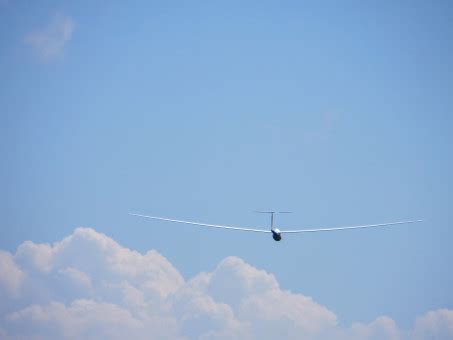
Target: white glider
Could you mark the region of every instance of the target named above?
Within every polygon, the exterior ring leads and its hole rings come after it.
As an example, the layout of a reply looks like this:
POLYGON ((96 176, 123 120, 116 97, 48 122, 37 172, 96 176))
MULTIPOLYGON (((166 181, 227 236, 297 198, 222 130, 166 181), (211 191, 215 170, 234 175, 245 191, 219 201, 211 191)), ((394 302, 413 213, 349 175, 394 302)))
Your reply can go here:
POLYGON ((255 232, 268 233, 272 233, 273 239, 276 241, 280 241, 282 237, 281 234, 286 233, 303 233, 322 232, 355 229, 373 228, 380 227, 420 222, 424 220, 418 220, 400 221, 387 223, 364 225, 340 227, 326 228, 307 229, 291 230, 280 230, 274 226, 274 214, 279 213, 290 213, 288 212, 260 211, 257 212, 262 213, 267 213, 271 215, 271 226, 270 230, 266 230, 252 227, 248 228, 230 226, 209 224, 190 221, 186 221, 182 220, 172 219, 161 217, 144 215, 140 214, 130 213, 130 215, 142 217, 157 220, 187 224, 206 227, 225 229, 244 231, 255 232))

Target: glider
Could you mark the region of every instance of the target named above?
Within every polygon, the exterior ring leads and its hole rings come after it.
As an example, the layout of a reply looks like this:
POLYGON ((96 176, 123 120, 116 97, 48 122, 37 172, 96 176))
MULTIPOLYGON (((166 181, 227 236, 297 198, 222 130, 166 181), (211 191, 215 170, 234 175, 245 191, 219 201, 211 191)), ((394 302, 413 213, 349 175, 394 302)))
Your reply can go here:
POLYGON ((327 228, 306 229, 290 230, 281 230, 274 226, 274 214, 291 213, 284 211, 257 211, 255 212, 270 214, 271 218, 271 226, 270 230, 266 230, 252 227, 248 228, 230 226, 209 224, 190 221, 180 220, 161 217, 144 215, 133 213, 129 213, 130 215, 142 217, 156 220, 179 223, 214 228, 215 228, 253 232, 264 233, 272 233, 272 236, 275 241, 280 241, 282 238, 282 234, 287 233, 303 233, 322 232, 355 229, 373 228, 403 224, 422 222, 422 220, 417 220, 401 221, 386 223, 365 225, 351 226, 327 228))

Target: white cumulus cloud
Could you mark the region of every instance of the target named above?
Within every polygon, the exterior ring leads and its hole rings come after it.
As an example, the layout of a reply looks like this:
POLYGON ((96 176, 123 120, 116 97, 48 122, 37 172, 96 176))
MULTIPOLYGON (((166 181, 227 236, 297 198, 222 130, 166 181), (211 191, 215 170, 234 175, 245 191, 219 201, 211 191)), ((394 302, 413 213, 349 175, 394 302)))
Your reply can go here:
MULTIPOLYGON (((7 252, 0 250, 0 273, 4 273, 4 275, 0 275, 0 282, 1 292, 6 294, 15 295, 19 289, 22 282, 25 276, 23 272, 16 264, 13 259, 12 255, 7 252)), ((0 293, 0 297, 2 296, 0 293)))
POLYGON ((227 257, 211 272, 203 272, 186 281, 167 259, 152 250, 144 254, 123 247, 110 238, 89 228, 79 228, 62 240, 53 244, 38 244, 28 241, 20 245, 14 255, 0 250, 0 338, 52 339, 73 338, 96 339, 102 338, 117 339, 131 338, 138 339, 313 339, 453 339, 453 311, 446 309, 430 311, 416 319, 414 330, 401 331, 391 318, 382 316, 365 324, 355 323, 349 327, 338 325, 336 314, 307 296, 281 289, 275 277, 271 274, 253 267, 237 257, 227 257))
POLYGON ((70 40, 75 28, 75 22, 71 17, 60 13, 55 13, 44 28, 31 32, 24 39, 25 43, 32 47, 35 53, 41 60, 48 61, 61 55, 65 46, 70 40))
POLYGON ((444 309, 440 309, 435 311, 430 311, 424 315, 417 318, 416 322, 414 335, 414 339, 453 339, 453 310, 444 309))

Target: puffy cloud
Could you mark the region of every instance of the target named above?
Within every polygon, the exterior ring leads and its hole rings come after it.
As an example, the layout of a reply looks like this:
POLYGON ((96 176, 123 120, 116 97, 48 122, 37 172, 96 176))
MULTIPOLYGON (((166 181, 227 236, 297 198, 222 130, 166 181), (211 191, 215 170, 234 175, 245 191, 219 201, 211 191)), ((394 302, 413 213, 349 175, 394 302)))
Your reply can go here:
POLYGON ((381 340, 379 339, 396 340, 401 339, 401 335, 399 330, 395 322, 390 318, 385 316, 381 316, 376 319, 370 323, 366 324, 356 323, 351 326, 351 328, 347 334, 347 339, 354 339, 381 340))
POLYGON ((52 250, 49 244, 36 244, 30 241, 26 241, 20 245, 16 253, 15 258, 18 263, 29 271, 47 272, 51 269, 52 250))
POLYGON ((257 269, 247 264, 242 260, 236 257, 228 257, 222 261, 210 276, 207 288, 210 294, 218 301, 224 302, 236 307, 247 297, 252 295, 261 294, 273 290, 278 289, 278 284, 274 276, 265 272, 257 269))
POLYGON ((233 314, 227 314, 231 319, 235 316, 242 324, 242 331, 247 332, 252 338, 269 339, 280 338, 283 334, 286 339, 299 339, 304 336, 318 336, 336 325, 336 315, 326 308, 316 303, 310 298, 300 294, 296 294, 280 289, 277 281, 273 275, 253 267, 236 257, 228 257, 222 261, 212 273, 202 273, 188 283, 190 292, 197 292, 201 295, 212 297, 217 302, 230 307, 233 314))
POLYGON ((129 310, 114 304, 83 299, 73 301, 68 307, 59 302, 53 302, 43 305, 32 305, 21 310, 10 314, 5 318, 11 334, 29 338, 38 337, 47 338, 73 338, 96 339, 102 338, 113 339, 124 339, 128 337, 144 339, 150 334, 157 338, 163 335, 168 336, 173 335, 171 329, 175 329, 174 323, 163 320, 147 318, 141 319, 133 316, 129 310), (168 331, 165 327, 169 327, 168 331))
POLYGON ((63 51, 65 46, 70 40, 75 28, 75 21, 70 17, 61 13, 56 13, 51 19, 47 26, 40 30, 29 33, 24 39, 25 43, 32 47, 37 56, 44 61, 48 61, 60 55, 63 51))
POLYGON ((414 335, 414 339, 453 339, 453 310, 443 309, 438 310, 429 312, 424 315, 417 318, 416 322, 414 335))
POLYGON ((253 328, 253 333, 258 334, 260 339, 275 339, 282 335, 287 339, 295 339, 320 337, 336 326, 336 318, 335 314, 324 307, 315 302, 310 298, 300 294, 296 294, 279 290, 273 290, 258 295, 254 295, 245 299, 243 303, 239 314, 242 319, 249 320, 253 328))
POLYGON ((0 283, 1 291, 11 295, 15 295, 19 289, 22 282, 25 276, 22 270, 18 267, 14 261, 13 257, 7 252, 0 250, 0 283))
POLYGON ((85 273, 76 269, 71 267, 66 267, 68 268, 60 269, 58 272, 64 276, 66 276, 68 280, 68 282, 74 284, 75 286, 79 286, 84 289, 91 289, 92 285, 91 282, 91 278, 85 273))
MULTIPOLYGON (((348 328, 339 326, 335 314, 309 297, 281 289, 275 277, 271 274, 253 267, 237 257, 227 257, 211 272, 202 272, 186 282, 169 261, 155 251, 149 251, 144 254, 123 247, 110 238, 89 228, 79 228, 62 240, 53 244, 38 244, 28 241, 19 246, 15 255, 0 250, 0 297, 2 301, 0 312, 0 338, 44 338, 48 339, 73 338, 122 338, 131 337, 139 339, 273 339, 277 338, 296 339, 405 339, 406 332, 401 332, 393 320, 385 316, 379 317, 367 324, 355 323, 348 328)), ((445 309, 431 312, 417 318, 414 330, 406 333, 417 339, 451 339, 453 334, 453 311, 445 309)))

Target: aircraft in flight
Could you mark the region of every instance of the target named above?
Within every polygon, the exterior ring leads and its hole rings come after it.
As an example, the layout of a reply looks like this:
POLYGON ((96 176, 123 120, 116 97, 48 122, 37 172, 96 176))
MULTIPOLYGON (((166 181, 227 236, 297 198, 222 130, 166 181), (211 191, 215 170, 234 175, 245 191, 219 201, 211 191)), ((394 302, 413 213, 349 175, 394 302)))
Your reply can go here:
POLYGON ((270 230, 251 228, 247 228, 201 223, 197 222, 180 220, 161 217, 142 215, 143 214, 130 213, 130 215, 142 217, 156 220, 179 223, 207 227, 243 231, 265 233, 272 233, 272 236, 275 241, 280 241, 282 238, 282 234, 304 233, 321 232, 355 229, 374 228, 388 226, 392 226, 396 225, 420 222, 424 220, 418 220, 400 221, 387 223, 364 225, 340 227, 324 228, 289 230, 281 230, 274 226, 274 214, 285 214, 291 212, 285 211, 255 211, 258 213, 262 213, 269 214, 271 219, 270 230))

